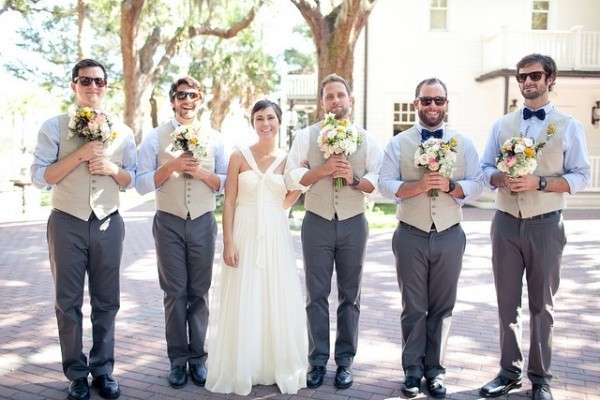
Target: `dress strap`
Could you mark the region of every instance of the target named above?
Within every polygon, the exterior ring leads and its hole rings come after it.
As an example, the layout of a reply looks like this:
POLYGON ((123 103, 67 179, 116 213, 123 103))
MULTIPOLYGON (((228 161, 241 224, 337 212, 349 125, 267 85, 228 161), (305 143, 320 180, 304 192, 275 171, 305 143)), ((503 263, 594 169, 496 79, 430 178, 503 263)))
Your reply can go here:
POLYGON ((257 165, 255 160, 249 147, 240 147, 239 149, 247 162, 251 169, 258 173, 262 173, 261 172, 257 165))

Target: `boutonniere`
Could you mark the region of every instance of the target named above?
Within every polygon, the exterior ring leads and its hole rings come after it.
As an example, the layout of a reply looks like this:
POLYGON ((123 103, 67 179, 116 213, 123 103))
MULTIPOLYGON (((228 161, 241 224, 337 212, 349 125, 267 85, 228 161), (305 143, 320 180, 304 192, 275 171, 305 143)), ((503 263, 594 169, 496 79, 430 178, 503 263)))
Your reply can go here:
POLYGON ((557 128, 555 123, 551 122, 550 122, 547 127, 545 132, 547 137, 550 138, 556 133, 557 128))

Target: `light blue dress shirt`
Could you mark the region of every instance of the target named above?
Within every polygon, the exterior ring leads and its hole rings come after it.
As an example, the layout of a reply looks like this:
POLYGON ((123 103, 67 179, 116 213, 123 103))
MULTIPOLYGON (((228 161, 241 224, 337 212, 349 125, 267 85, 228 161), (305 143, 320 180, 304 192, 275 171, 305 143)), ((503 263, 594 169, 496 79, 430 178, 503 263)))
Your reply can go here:
MULTIPOLYGON (((400 170, 401 161, 400 156, 400 141, 398 136, 394 136, 385 148, 383 161, 379 176, 379 191, 386 197, 393 199, 399 204, 403 200, 396 196, 397 191, 404 182, 400 170)), ((465 163, 465 174, 464 178, 458 181, 464 193, 465 197, 461 199, 457 198, 452 198, 461 206, 468 200, 477 197, 482 191, 484 186, 482 173, 479 164, 479 160, 477 152, 471 140, 460 134, 460 139, 463 143, 465 163)), ((442 125, 443 133, 442 139, 446 141, 455 136, 458 136, 456 132, 442 125)), ((423 127, 418 121, 415 126, 420 134, 423 127)), ((431 129, 434 130, 441 128, 431 129)))
MULTIPOLYGON (((60 140, 59 115, 44 122, 38 134, 38 139, 34 154, 34 159, 30 170, 33 184, 37 187, 42 189, 45 188, 50 189, 51 185, 46 181, 44 177, 47 167, 58 161, 59 145, 60 140)), ((133 187, 135 180, 136 158, 136 147, 133 135, 129 132, 125 139, 125 146, 123 150, 123 157, 120 167, 126 171, 130 175, 131 179, 127 189, 133 187)))
MULTIPOLYGON (((590 164, 586 145, 584 129, 579 122, 571 118, 564 129, 562 137, 562 145, 564 157, 564 163, 563 167, 564 173, 562 176, 568 183, 570 189, 570 193, 573 194, 584 189, 589 182, 591 178, 590 164)), ((493 126, 482 157, 482 168, 485 178, 486 183, 491 189, 495 189, 490 182, 491 176, 497 172, 496 161, 501 144, 499 138, 501 122, 500 118, 493 126)), ((534 116, 527 120, 522 119, 522 114, 523 110, 521 109, 520 133, 537 141, 546 126, 546 121, 542 121, 534 116)), ((555 111, 555 106, 549 103, 543 107, 547 116, 555 111)))
MULTIPOLYGON (((154 175, 158 166, 159 143, 158 130, 153 128, 146 136, 138 148, 138 161, 135 186, 137 191, 142 195, 156 190, 154 179, 154 175)), ((219 193, 223 191, 227 170, 228 161, 224 149, 223 142, 214 140, 213 145, 215 160, 215 170, 213 171, 218 177, 220 181, 219 193)), ((181 124, 173 118, 170 122, 175 130, 181 124)))

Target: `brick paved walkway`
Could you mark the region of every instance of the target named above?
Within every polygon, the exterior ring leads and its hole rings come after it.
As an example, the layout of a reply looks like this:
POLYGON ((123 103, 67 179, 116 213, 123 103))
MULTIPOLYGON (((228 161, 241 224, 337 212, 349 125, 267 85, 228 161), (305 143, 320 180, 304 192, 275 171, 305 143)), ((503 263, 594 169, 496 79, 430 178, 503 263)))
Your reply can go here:
MULTIPOLYGON (((0 399, 66 399, 66 382, 62 374, 53 305, 52 280, 48 265, 45 238, 45 220, 19 223, 0 223, 0 399)), ((122 304, 117 321, 116 376, 122 385, 123 399, 186 399, 221 398, 191 384, 180 390, 169 389, 165 378, 168 367, 163 331, 162 294, 158 286, 151 227, 151 204, 145 204, 125 213, 127 234, 122 269, 122 304)), ((569 242, 565 250, 561 284, 556 307, 553 369, 556 377, 553 387, 556 399, 600 399, 600 212, 572 211, 566 213, 566 226, 569 242)), ((257 386, 249 397, 255 399, 278 398, 313 399, 367 399, 402 398, 400 391, 402 381, 399 320, 400 304, 391 249, 391 230, 371 232, 364 276, 359 351, 354 364, 355 382, 351 389, 336 392, 332 385, 334 366, 330 364, 326 384, 317 390, 302 390, 298 396, 281 396, 274 386, 257 386)), ((491 211, 468 208, 464 225, 468 240, 447 356, 449 399, 478 399, 477 388, 496 374, 498 361, 497 316, 490 262, 489 219, 491 211)), ((511 399, 528 399, 530 387, 527 382, 521 391, 510 395, 511 399)), ((86 350, 90 347, 91 331, 88 317, 84 330, 86 350)), ((527 352, 528 331, 526 327, 524 344, 527 352)), ((295 233, 298 254, 300 249, 298 233, 295 233)), ((85 305, 84 313, 89 316, 89 306, 85 305)), ((525 300, 525 327, 528 320, 525 300)), ((332 294, 332 310, 337 298, 332 294)))

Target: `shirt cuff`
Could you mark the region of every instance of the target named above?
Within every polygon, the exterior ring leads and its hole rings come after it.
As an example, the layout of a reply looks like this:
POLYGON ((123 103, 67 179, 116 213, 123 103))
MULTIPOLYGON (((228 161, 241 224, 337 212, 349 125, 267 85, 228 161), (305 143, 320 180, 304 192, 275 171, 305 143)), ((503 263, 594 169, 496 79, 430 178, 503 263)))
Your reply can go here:
POLYGON ((226 179, 226 175, 217 174, 220 184, 219 182, 219 187, 217 191, 214 193, 218 194, 222 194, 224 190, 226 179))
POLYGON ((366 174, 360 179, 365 179, 370 182, 373 186, 375 188, 377 188, 377 184, 379 179, 379 175, 376 173, 371 172, 366 174))
POLYGON ((135 173, 134 171, 126 170, 126 172, 130 175, 130 179, 131 177, 129 184, 123 189, 130 189, 134 187, 135 185, 135 173))
POLYGON ((155 191, 157 189, 154 182, 154 177, 155 171, 148 172, 141 175, 136 175, 135 180, 136 178, 135 186, 136 190, 140 195, 144 195, 151 192, 155 191))
POLYGON ((310 171, 306 168, 301 167, 292 170, 288 172, 286 178, 286 185, 288 186, 288 190, 300 190, 303 194, 310 189, 310 185, 306 186, 300 184, 300 181, 305 174, 310 171))
POLYGON ((51 185, 46 181, 44 177, 47 167, 48 166, 40 166, 42 167, 32 168, 32 171, 33 169, 31 176, 32 182, 37 188, 42 189, 50 189, 51 185))

